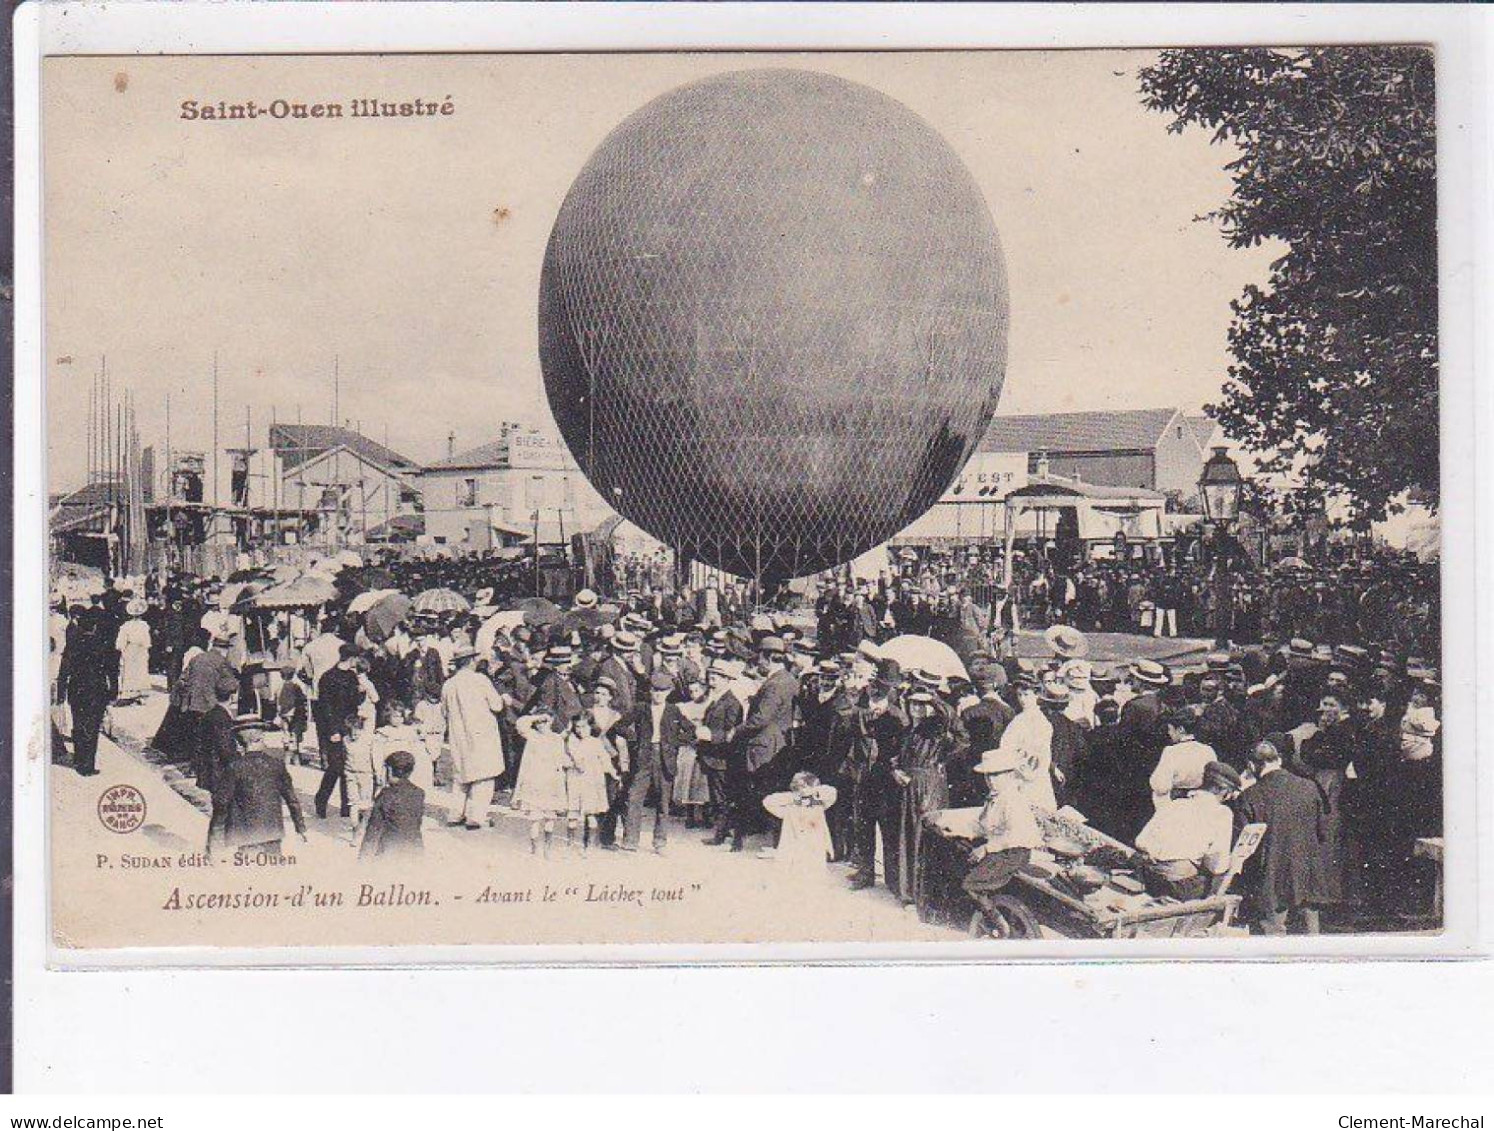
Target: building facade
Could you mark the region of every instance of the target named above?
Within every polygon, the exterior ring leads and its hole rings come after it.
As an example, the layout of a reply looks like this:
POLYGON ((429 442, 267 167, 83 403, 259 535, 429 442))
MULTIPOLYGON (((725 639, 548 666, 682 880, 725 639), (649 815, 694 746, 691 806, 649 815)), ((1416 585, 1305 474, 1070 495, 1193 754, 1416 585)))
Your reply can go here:
POLYGON ((1180 495, 1184 499, 1194 497, 1215 425, 1207 416, 1189 416, 1176 407, 1132 410, 996 417, 978 448, 978 453, 1026 454, 1030 472, 1036 472, 1038 459, 1046 455, 1051 474, 1102 486, 1133 488, 1180 495))
POLYGON ((533 541, 537 528, 541 545, 566 543, 572 535, 592 530, 614 514, 588 482, 559 435, 505 424, 497 440, 449 456, 423 469, 416 477, 424 503, 425 536, 436 544, 460 545, 478 549, 533 541))

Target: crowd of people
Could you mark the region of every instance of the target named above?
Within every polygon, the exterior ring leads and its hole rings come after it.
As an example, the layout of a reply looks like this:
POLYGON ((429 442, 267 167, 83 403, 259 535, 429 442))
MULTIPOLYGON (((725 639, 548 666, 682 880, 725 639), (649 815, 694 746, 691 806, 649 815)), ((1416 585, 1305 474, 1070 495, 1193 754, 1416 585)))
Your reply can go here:
MULTIPOLYGON (((754 611, 745 590, 633 588, 608 601, 584 589, 565 608, 501 595, 491 573, 472 561, 386 562, 336 573, 337 597, 318 607, 266 618, 216 599, 226 582, 184 577, 113 584, 83 601, 58 600, 53 613, 54 689, 78 773, 94 773, 98 728, 111 703, 145 695, 152 670, 165 677, 170 706, 151 742, 211 795, 210 847, 279 851, 286 813, 303 836, 307 825, 286 764, 312 763, 322 771, 312 807, 326 821, 335 795, 343 833, 365 858, 420 851, 432 791, 445 792, 454 829, 481 830, 504 808, 527 822, 531 851, 666 851, 671 837, 690 831, 725 852, 746 850, 799 867, 845 864, 852 889, 883 884, 904 903, 934 915, 926 855, 931 815, 950 808, 983 807, 982 834, 964 890, 977 903, 1004 884, 1038 844, 1025 811, 1078 810, 1096 830, 1137 849, 1149 891, 1182 900, 1210 893, 1225 874, 1232 836, 1247 824, 1266 824, 1265 839, 1236 883, 1255 931, 1317 931, 1323 912, 1346 929, 1427 914, 1432 895, 1414 844, 1441 831, 1439 688, 1434 664, 1363 632, 1365 596, 1393 572, 1363 569, 1259 642, 1221 649, 1187 672, 1147 659, 1107 667, 1083 658, 1083 627, 1146 632, 1125 566, 1098 564, 1046 585, 1052 657, 1019 660, 1013 643, 1035 577, 1010 594, 990 580, 953 579, 937 561, 903 559, 898 577, 826 585, 812 609, 754 611), (386 587, 413 595, 437 585, 461 592, 457 609, 409 616, 377 633, 349 605, 359 592, 386 587), (957 672, 896 660, 882 645, 907 634, 945 643, 965 662, 957 672), (1098 606, 1074 595, 1094 584, 1109 594, 1098 606), (1326 617, 1357 598, 1361 616, 1326 617)), ((1283 574, 1273 607, 1295 609, 1283 574)))

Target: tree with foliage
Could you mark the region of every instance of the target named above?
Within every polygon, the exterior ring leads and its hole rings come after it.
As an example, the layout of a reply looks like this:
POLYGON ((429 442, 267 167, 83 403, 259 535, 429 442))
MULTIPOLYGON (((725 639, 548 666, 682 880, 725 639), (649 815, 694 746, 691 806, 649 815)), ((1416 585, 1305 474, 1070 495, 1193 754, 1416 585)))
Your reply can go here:
POLYGON ((1350 46, 1301 49, 1169 50, 1139 74, 1145 107, 1171 116, 1170 133, 1200 126, 1239 154, 1225 166, 1235 181, 1231 199, 1208 216, 1235 248, 1281 240, 1289 250, 1272 264, 1266 287, 1249 286, 1234 303, 1229 340, 1233 359, 1222 402, 1208 407, 1227 434, 1258 455, 1263 471, 1296 474, 1302 493, 1348 501, 1357 526, 1382 518, 1405 491, 1435 507, 1439 482, 1435 118, 1433 52, 1413 46, 1350 46))

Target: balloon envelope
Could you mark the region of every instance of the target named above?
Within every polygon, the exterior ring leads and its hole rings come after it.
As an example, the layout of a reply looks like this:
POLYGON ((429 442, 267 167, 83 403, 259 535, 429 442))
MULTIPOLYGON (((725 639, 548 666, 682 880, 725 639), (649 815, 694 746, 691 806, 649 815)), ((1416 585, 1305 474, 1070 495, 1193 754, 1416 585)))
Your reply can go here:
POLYGON ((543 265, 540 299, 541 361, 549 402, 569 448, 594 486, 620 513, 679 552, 742 576, 781 578, 811 574, 852 559, 914 521, 949 487, 988 426, 1003 382, 1007 339, 1007 283, 998 236, 981 192, 948 143, 905 106, 867 87, 817 72, 763 69, 722 74, 668 92, 637 111, 605 138, 575 179, 554 226, 543 265))

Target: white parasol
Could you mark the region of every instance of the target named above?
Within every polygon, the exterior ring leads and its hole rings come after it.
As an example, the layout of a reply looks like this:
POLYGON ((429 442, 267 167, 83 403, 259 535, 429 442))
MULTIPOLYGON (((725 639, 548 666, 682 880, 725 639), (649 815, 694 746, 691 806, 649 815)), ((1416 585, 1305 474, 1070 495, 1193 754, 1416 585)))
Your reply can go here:
POLYGON ((348 612, 352 614, 361 614, 385 598, 400 593, 395 589, 377 589, 356 595, 348 605, 348 612))
POLYGON ((488 655, 491 651, 499 631, 511 632, 524 623, 525 614, 523 610, 512 610, 497 613, 489 618, 480 626, 475 635, 474 644, 480 655, 488 655))
POLYGON ((904 671, 919 670, 929 675, 949 679, 969 680, 968 671, 958 655, 950 646, 927 636, 906 634, 895 637, 878 647, 882 658, 895 660, 904 671))

